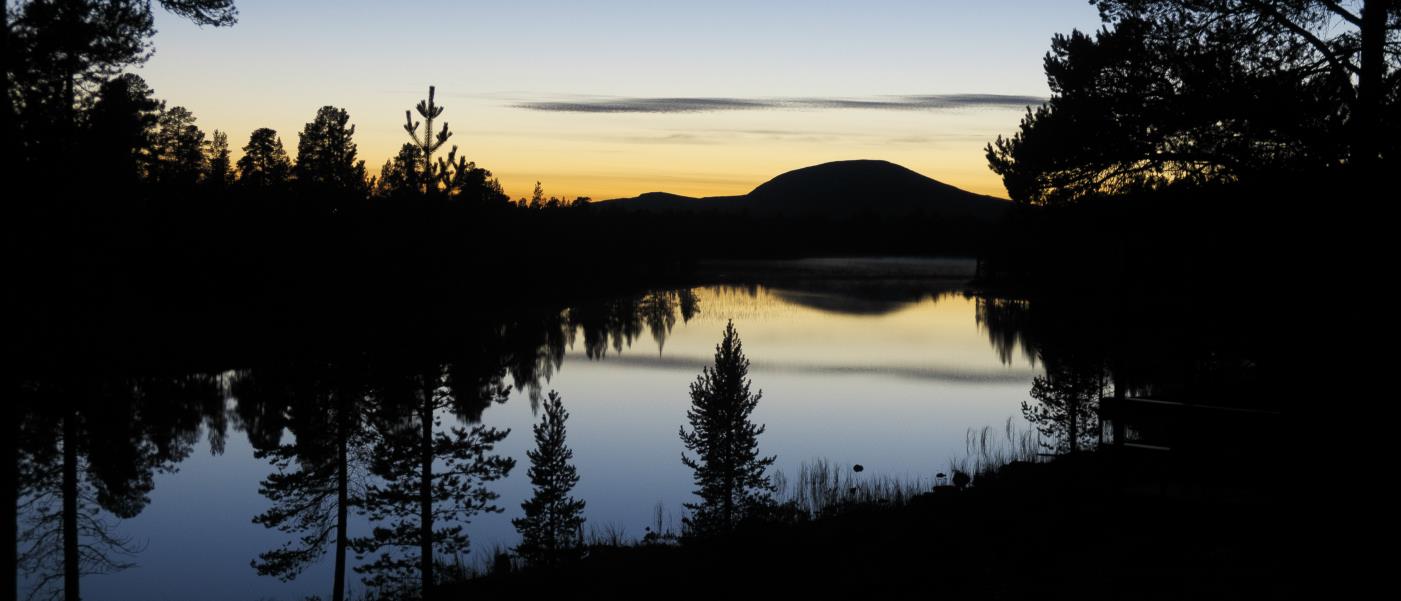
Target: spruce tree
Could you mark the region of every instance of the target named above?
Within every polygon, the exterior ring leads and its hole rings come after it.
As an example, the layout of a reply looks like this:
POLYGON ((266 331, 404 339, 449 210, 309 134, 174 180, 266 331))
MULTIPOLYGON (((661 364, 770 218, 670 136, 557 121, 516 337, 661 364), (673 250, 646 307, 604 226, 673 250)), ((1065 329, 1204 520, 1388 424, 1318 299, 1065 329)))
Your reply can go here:
POLYGON ((521 504, 526 516, 511 521, 523 538, 516 552, 531 565, 553 565, 576 554, 579 550, 577 546, 578 533, 584 521, 582 514, 585 502, 568 495, 580 478, 570 461, 574 453, 566 445, 565 421, 569 417, 557 392, 550 391, 544 405, 544 417, 533 427, 536 449, 526 452, 532 466, 527 470, 534 489, 533 496, 521 504))
POLYGON ((743 354, 741 342, 731 320, 726 327, 722 341, 716 348, 713 366, 707 366, 690 387, 692 404, 686 415, 693 430, 680 429, 680 437, 687 450, 696 454, 695 458, 682 454, 682 462, 692 469, 700 502, 684 504, 693 513, 682 521, 690 535, 704 536, 729 532, 741 521, 772 502, 773 485, 765 472, 775 462, 776 456, 760 457, 757 438, 765 431, 765 426, 755 424, 749 419, 763 392, 751 393, 748 377, 749 360, 743 354))

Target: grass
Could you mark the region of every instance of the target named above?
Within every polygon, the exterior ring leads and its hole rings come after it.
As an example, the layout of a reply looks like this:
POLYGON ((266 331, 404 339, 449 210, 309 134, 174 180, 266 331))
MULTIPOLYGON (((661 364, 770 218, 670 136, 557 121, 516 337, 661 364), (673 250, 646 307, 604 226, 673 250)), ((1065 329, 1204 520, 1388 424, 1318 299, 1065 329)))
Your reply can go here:
POLYGON ((590 524, 586 545, 590 547, 618 547, 627 546, 636 542, 627 536, 626 529, 615 523, 602 524, 590 524))
POLYGON ((1040 462, 1044 457, 1041 453, 1044 441, 1036 430, 1031 428, 1023 429, 1018 427, 1013 418, 1009 416, 1000 431, 990 426, 977 429, 970 428, 966 431, 965 442, 965 456, 949 460, 949 474, 962 473, 975 477, 979 475, 994 472, 1002 467, 1014 462, 1040 462))
POLYGON ((791 482, 783 472, 775 472, 772 477, 777 490, 776 498, 780 506, 784 506, 808 519, 818 519, 857 507, 881 506, 894 507, 904 506, 917 495, 932 492, 936 486, 948 484, 954 475, 961 472, 975 479, 978 475, 992 473, 1013 462, 1038 462, 1042 460, 1042 438, 1034 429, 1019 427, 1013 418, 1009 417, 1001 428, 986 426, 978 429, 970 428, 965 432, 965 456, 949 459, 949 474, 931 475, 928 479, 920 477, 902 479, 886 475, 873 475, 835 464, 826 459, 820 458, 800 465, 796 477, 791 482))
MULTIPOLYGON (((934 492, 936 487, 950 483, 944 474, 904 478, 855 470, 854 466, 840 465, 826 458, 818 458, 801 464, 792 478, 777 469, 770 475, 774 488, 774 510, 767 517, 771 522, 788 523, 816 521, 854 511, 897 509, 908 506, 916 497, 934 492)), ((965 456, 949 460, 949 475, 961 472, 974 477, 991 473, 1012 462, 1041 462, 1042 438, 1034 429, 1019 427, 1012 417, 1001 427, 968 428, 965 437, 965 456)), ((585 557, 607 550, 662 546, 677 546, 682 542, 680 520, 659 501, 655 506, 651 521, 640 538, 630 536, 625 528, 615 523, 599 524, 590 523, 585 541, 585 557)), ((522 567, 509 548, 498 546, 476 556, 476 564, 468 567, 460 562, 439 572, 450 580, 466 581, 474 577, 513 571, 522 567)))
POLYGON ((781 472, 775 472, 773 476, 778 504, 809 519, 815 519, 831 515, 856 506, 871 505, 903 506, 914 496, 932 490, 932 481, 919 478, 905 480, 885 475, 870 475, 837 465, 824 458, 820 458, 800 464, 796 477, 792 482, 781 472))
POLYGON ((680 540, 680 529, 678 520, 673 520, 667 511, 663 502, 659 501, 655 504, 652 524, 645 529, 646 532, 640 542, 644 545, 671 545, 678 544, 680 540))

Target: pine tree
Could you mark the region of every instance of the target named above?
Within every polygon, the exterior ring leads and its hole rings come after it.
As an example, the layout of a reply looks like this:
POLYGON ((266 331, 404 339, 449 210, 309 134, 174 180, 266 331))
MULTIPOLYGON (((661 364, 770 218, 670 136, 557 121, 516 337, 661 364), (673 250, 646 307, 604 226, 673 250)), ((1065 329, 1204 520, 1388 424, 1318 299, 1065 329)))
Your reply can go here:
POLYGON ((563 408, 561 397, 551 390, 544 404, 545 415, 534 427, 536 449, 526 452, 532 465, 527 472, 535 489, 533 496, 521 504, 526 516, 511 520, 523 539, 515 551, 531 565, 554 565, 578 552, 576 536, 584 521, 582 514, 585 503, 568 495, 580 478, 570 461, 574 453, 566 445, 565 423, 569 413, 563 408))
POLYGON ((103 83, 94 106, 88 113, 87 146, 95 157, 104 186, 126 187, 135 184, 142 176, 155 136, 157 122, 164 106, 144 80, 135 74, 125 74, 103 83))
POLYGON ((407 195, 422 191, 423 187, 422 181, 423 175, 422 168, 421 151, 418 146, 405 142, 396 156, 387 160, 381 169, 380 175, 376 183, 376 195, 383 197, 391 197, 407 195))
POLYGON ((1076 453, 1084 444, 1093 444, 1099 433, 1090 427, 1091 417, 1097 413, 1099 399, 1103 392, 1103 372, 1091 366, 1073 364, 1063 361, 1046 362, 1045 376, 1035 376, 1030 395, 1037 403, 1021 402, 1022 414, 1047 439, 1046 446, 1059 453, 1076 453))
POLYGON ((416 178, 411 181, 424 195, 440 195, 480 205, 504 204, 509 201, 498 182, 488 170, 479 167, 464 156, 458 156, 458 146, 452 146, 445 158, 434 158, 434 153, 441 149, 452 135, 447 122, 443 122, 440 129, 434 134, 434 121, 446 110, 435 102, 435 87, 430 85, 428 99, 419 102, 415 109, 425 122, 417 122, 412 119, 412 111, 405 110, 406 121, 403 127, 412 140, 391 163, 385 164, 385 171, 408 175, 416 173, 416 178), (404 162, 411 159, 417 162, 416 169, 405 168, 404 162), (420 125, 426 126, 421 137, 417 131, 420 125))
MULTIPOLYGON (((423 165, 422 169, 425 194, 437 192, 439 180, 445 177, 446 165, 442 163, 435 165, 433 161, 433 153, 443 146, 452 135, 447 122, 443 123, 440 131, 434 134, 433 129, 433 121, 442 114, 445 108, 435 104, 435 86, 430 86, 428 99, 420 102, 415 108, 424 120, 425 129, 421 139, 417 132, 420 123, 413 121, 411 111, 405 110, 406 121, 404 128, 414 142, 423 165)), ((456 147, 452 147, 450 161, 455 158, 456 147)))
POLYGON ((233 181, 232 163, 227 134, 219 130, 214 130, 207 148, 208 154, 208 172, 205 182, 215 190, 226 190, 233 181))
MULTIPOLYGON (((415 374, 397 373, 385 378, 372 394, 378 397, 372 418, 378 436, 370 469, 380 480, 368 487, 365 500, 368 517, 376 524, 370 536, 351 542, 359 559, 370 553, 379 553, 373 560, 354 567, 355 571, 370 574, 365 583, 376 588, 407 585, 416 580, 424 598, 430 597, 436 579, 434 573, 437 559, 468 552, 470 545, 464 526, 471 517, 484 512, 498 513, 504 510, 493 503, 500 496, 486 486, 489 482, 506 477, 515 464, 514 459, 493 454, 494 446, 506 438, 510 431, 478 425, 442 428, 442 411, 455 410, 472 401, 454 394, 442 365, 431 364, 415 374)), ((490 386, 478 392, 496 402, 504 402, 507 390, 490 386)))
POLYGON ((340 193, 363 194, 367 189, 364 161, 357 159, 357 147, 353 140, 356 126, 349 124, 348 111, 332 106, 322 106, 312 122, 306 124, 299 138, 297 162, 294 171, 300 185, 317 193, 340 193))
POLYGON ((252 564, 260 575, 272 575, 289 582, 324 556, 329 547, 334 553, 331 601, 344 601, 350 509, 362 506, 363 489, 353 483, 361 480, 359 471, 367 462, 367 432, 364 426, 363 388, 348 368, 334 366, 302 368, 294 370, 257 373, 254 378, 286 383, 270 390, 257 386, 241 386, 240 402, 268 401, 281 407, 294 441, 255 451, 255 457, 269 459, 275 470, 259 484, 259 492, 273 504, 254 518, 252 522, 296 536, 279 547, 259 554, 252 564), (258 392, 272 398, 258 399, 258 392))
POLYGON ((196 184, 207 170, 206 157, 204 153, 205 133, 195 124, 196 118, 186 107, 176 106, 163 112, 158 119, 154 143, 150 179, 159 184, 179 188, 187 188, 196 184))
MULTIPOLYGON (((54 173, 65 173, 74 162, 78 148, 75 144, 81 118, 80 109, 89 103, 97 86, 149 58, 153 50, 151 40, 155 33, 152 0, 17 0, 4 3, 4 59, 6 70, 5 114, 19 116, 17 129, 5 132, 19 134, 20 139, 11 142, 25 149, 21 156, 54 173)), ((155 0, 156 4, 199 25, 228 26, 236 23, 237 13, 232 0, 155 0)))
POLYGON ((765 426, 755 424, 749 419, 763 392, 751 393, 748 377, 749 360, 743 355, 742 346, 732 321, 727 324, 722 341, 716 348, 713 367, 708 365, 690 388, 692 404, 686 415, 693 430, 680 429, 680 436, 686 449, 696 454, 694 459, 682 453, 682 462, 692 469, 700 502, 684 504, 693 514, 683 520, 689 534, 701 536, 731 532, 740 521, 772 502, 773 486, 765 471, 775 462, 776 456, 760 457, 756 438, 765 431, 765 426))
POLYGON ((247 145, 243 147, 244 155, 237 162, 239 173, 239 185, 247 189, 260 191, 279 190, 286 186, 290 178, 291 163, 280 138, 275 130, 268 128, 259 128, 251 133, 247 145))
POLYGON ((17 398, 20 422, 16 424, 18 461, 16 468, 17 519, 23 517, 25 529, 17 530, 16 574, 25 574, 29 598, 79 601, 82 576, 113 573, 132 567, 140 545, 114 530, 118 520, 134 518, 147 507, 158 474, 170 472, 193 452, 204 409, 224 407, 215 379, 203 376, 108 378, 77 370, 23 389, 17 398))

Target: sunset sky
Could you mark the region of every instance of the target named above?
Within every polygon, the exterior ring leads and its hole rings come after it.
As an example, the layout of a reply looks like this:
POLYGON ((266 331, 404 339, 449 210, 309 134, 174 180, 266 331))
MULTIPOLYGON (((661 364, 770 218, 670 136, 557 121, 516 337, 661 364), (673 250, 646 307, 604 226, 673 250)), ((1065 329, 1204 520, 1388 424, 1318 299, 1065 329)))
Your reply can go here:
POLYGON ((723 1, 676 3, 653 1, 332 1, 238 0, 239 24, 229 29, 202 28, 164 13, 158 14, 154 57, 137 70, 166 102, 192 109, 205 131, 226 130, 237 155, 253 128, 276 128, 294 155, 298 133, 321 105, 334 105, 349 110, 361 156, 372 174, 406 141, 402 116, 435 86, 461 153, 496 174, 512 198, 527 196, 538 179, 548 195, 612 198, 659 190, 696 196, 741 194, 782 171, 827 161, 859 158, 886 159, 967 190, 1006 197, 1006 190, 986 166, 982 147, 999 134, 1011 134, 1027 106, 1049 95, 1041 65, 1053 33, 1099 28, 1097 13, 1085 0, 866 1, 723 1))

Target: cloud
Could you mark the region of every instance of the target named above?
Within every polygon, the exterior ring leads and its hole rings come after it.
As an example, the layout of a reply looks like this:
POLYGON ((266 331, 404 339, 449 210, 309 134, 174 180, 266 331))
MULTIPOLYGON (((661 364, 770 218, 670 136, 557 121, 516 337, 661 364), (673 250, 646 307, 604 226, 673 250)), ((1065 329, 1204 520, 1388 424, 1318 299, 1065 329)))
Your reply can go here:
POLYGON ((673 133, 673 134, 654 136, 624 136, 620 139, 626 142, 642 144, 714 144, 719 142, 719 140, 697 134, 687 133, 673 133))
POLYGON ((518 108, 541 111, 556 112, 626 113, 673 113, 706 112, 733 110, 746 110, 770 108, 768 101, 727 98, 619 98, 591 100, 527 102, 514 105, 518 108))
POLYGON ((1038 105, 1045 101, 1043 97, 1016 95, 984 94, 949 94, 945 95, 914 95, 865 98, 725 98, 721 97, 633 98, 596 98, 521 102, 512 105, 522 109, 551 112, 614 113, 691 113, 746 110, 798 109, 817 110, 861 109, 872 110, 945 110, 975 108, 1021 109, 1028 106, 1038 105))

